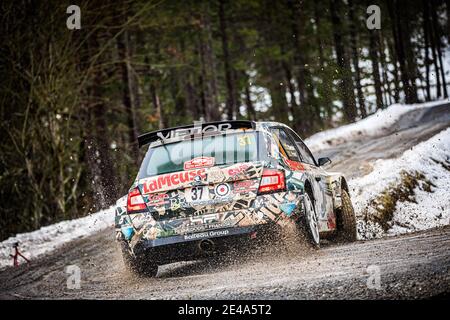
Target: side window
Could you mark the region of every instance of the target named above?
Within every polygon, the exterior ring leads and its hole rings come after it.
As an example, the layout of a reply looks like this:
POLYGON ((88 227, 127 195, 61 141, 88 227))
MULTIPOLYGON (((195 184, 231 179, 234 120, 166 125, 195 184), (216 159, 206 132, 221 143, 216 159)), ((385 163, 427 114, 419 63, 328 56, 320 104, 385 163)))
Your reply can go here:
POLYGON ((273 134, 278 145, 280 151, 283 155, 284 156, 290 160, 296 161, 299 162, 301 161, 294 144, 291 141, 289 137, 286 132, 282 129, 275 128, 270 130, 273 134))
POLYGON ((315 161, 312 154, 305 144, 304 143, 298 136, 298 135, 294 133, 296 132, 290 131, 290 135, 294 141, 299 151, 301 156, 304 161, 303 162, 310 164, 315 165, 315 161))

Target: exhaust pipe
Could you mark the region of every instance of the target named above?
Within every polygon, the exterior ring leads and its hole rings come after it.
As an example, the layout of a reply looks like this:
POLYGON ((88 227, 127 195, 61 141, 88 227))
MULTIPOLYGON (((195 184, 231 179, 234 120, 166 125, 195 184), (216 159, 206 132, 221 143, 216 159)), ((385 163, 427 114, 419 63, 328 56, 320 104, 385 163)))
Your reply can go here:
POLYGON ((204 239, 199 243, 199 247, 202 251, 207 252, 212 252, 214 249, 215 245, 213 241, 209 239, 204 239))

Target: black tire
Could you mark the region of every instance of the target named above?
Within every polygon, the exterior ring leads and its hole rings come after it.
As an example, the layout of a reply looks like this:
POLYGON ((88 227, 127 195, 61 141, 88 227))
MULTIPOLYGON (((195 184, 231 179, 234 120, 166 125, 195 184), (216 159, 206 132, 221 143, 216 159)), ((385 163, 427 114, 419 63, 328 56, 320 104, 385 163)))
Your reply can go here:
POLYGON ((318 223, 318 217, 316 213, 313 201, 311 196, 309 193, 305 193, 304 198, 304 211, 299 222, 299 226, 302 232, 309 243, 313 248, 320 248, 320 237, 318 223))
POLYGON ((355 214, 349 194, 346 190, 341 190, 341 197, 342 205, 340 209, 336 210, 337 228, 337 234, 338 238, 348 242, 353 242, 357 240, 357 236, 356 219, 355 214))
POLYGON ((139 255, 132 255, 128 248, 128 244, 122 243, 121 246, 121 250, 124 263, 127 268, 139 276, 154 277, 157 275, 158 269, 158 265, 150 261, 147 256, 143 253, 139 255))

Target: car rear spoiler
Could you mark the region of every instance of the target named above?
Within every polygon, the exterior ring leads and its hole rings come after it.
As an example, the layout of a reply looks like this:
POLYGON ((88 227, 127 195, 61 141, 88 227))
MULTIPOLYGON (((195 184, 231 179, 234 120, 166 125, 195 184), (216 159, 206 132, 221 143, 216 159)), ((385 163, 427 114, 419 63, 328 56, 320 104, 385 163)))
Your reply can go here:
POLYGON ((232 129, 255 129, 257 124, 253 121, 237 120, 233 120, 231 121, 221 121, 201 123, 195 123, 191 125, 182 126, 169 128, 151 132, 143 134, 138 137, 138 142, 139 148, 145 145, 153 142, 160 141, 164 142, 165 140, 177 137, 186 136, 195 134, 224 131, 232 129))

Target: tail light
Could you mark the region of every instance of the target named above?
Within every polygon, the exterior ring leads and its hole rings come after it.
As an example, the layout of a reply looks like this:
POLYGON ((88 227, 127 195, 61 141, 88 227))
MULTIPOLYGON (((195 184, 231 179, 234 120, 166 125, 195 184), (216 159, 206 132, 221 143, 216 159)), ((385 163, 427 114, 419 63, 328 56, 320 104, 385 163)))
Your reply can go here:
POLYGON ((284 172, 280 170, 270 169, 264 169, 262 175, 260 185, 258 191, 258 193, 268 193, 285 190, 286 187, 285 182, 285 177, 284 172))
POLYGON ((140 192, 138 188, 137 187, 129 191, 127 201, 127 212, 129 213, 142 211, 146 210, 146 205, 140 192))

